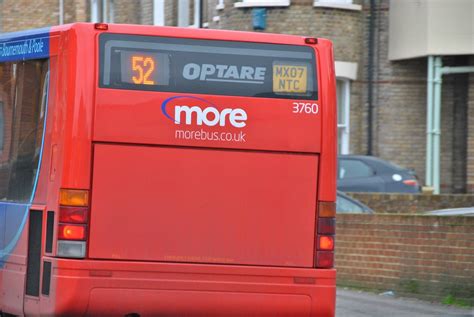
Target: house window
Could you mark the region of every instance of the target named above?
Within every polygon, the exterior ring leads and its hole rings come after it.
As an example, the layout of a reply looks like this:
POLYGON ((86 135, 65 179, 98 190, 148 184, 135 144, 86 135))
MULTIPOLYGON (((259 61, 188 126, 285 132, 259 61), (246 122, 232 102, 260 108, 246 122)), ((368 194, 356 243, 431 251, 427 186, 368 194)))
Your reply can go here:
POLYGON ((240 1, 235 3, 234 6, 238 8, 253 7, 272 7, 289 6, 291 1, 289 0, 242 0, 240 1))
POLYGON ((90 0, 90 4, 91 22, 96 23, 100 22, 107 23, 114 23, 114 11, 115 9, 114 0, 90 0))
POLYGON ((201 0, 178 0, 178 27, 194 27, 199 28, 202 24, 200 20, 201 18, 201 10, 204 8, 201 8, 201 0), (191 14, 191 9, 192 11, 192 17, 191 14))
POLYGON ((218 2, 216 6, 216 10, 223 10, 225 7, 224 0, 218 0, 218 2))
POLYGON ((324 3, 331 3, 348 4, 352 4, 353 2, 353 0, 315 0, 315 2, 324 3))
POLYGON ((349 143, 350 135, 349 137, 350 127, 350 80, 341 78, 337 78, 337 98, 338 120, 338 154, 349 154, 349 143))

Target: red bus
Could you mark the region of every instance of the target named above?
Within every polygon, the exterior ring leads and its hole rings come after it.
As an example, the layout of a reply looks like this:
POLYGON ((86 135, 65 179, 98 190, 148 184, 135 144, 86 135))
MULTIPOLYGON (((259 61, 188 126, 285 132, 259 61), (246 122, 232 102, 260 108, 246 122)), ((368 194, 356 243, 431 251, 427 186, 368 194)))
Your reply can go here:
POLYGON ((296 316, 333 316, 335 309, 335 282, 334 253, 336 178, 336 104, 332 44, 326 39, 270 34, 144 26, 81 23, 2 35, 0 41, 0 312, 18 315, 296 316))

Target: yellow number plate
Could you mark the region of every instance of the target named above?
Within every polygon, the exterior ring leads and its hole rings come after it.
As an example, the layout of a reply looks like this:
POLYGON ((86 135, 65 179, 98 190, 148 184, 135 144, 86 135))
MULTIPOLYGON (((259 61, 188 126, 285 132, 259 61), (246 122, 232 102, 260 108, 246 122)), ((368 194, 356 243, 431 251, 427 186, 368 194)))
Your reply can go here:
POLYGON ((299 65, 273 65, 273 92, 280 93, 307 93, 307 67, 299 65))

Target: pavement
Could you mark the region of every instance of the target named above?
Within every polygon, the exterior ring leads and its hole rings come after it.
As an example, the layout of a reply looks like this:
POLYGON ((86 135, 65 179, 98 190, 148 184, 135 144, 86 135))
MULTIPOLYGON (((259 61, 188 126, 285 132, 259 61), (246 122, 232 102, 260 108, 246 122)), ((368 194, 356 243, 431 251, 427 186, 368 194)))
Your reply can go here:
POLYGON ((415 299, 401 298, 394 296, 379 295, 365 292, 343 289, 337 289, 336 313, 336 317, 420 317, 432 317, 436 316, 443 317, 449 317, 453 316, 460 317, 474 317, 474 309, 467 309, 443 305, 415 299))

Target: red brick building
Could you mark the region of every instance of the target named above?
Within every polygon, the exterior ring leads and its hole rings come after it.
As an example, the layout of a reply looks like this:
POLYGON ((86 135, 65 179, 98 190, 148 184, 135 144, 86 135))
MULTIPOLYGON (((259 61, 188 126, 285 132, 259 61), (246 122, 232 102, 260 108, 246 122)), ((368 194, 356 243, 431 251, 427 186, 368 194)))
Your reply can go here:
POLYGON ((0 31, 5 32, 29 28, 79 21, 149 24, 253 31, 255 9, 263 9, 264 29, 256 31, 304 35, 329 38, 334 42, 335 52, 339 110, 339 149, 341 153, 371 154, 414 169, 424 182, 427 162, 427 133, 435 139, 440 134, 440 182, 442 192, 474 192, 474 106, 474 73, 449 74, 442 77, 440 129, 427 131, 427 110, 428 56, 440 56, 443 66, 474 66, 474 36, 472 26, 474 18, 474 2, 470 0, 261 0, 36 0, 5 0, 0 3, 0 31), (436 19, 440 11, 445 15, 443 19, 436 19))

